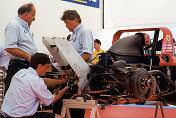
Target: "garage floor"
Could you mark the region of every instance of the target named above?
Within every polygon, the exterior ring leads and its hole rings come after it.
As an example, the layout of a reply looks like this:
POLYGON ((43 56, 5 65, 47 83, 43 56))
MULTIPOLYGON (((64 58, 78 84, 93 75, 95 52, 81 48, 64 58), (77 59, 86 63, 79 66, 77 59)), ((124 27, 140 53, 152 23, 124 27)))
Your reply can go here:
MULTIPOLYGON (((151 105, 140 105, 131 104, 127 105, 107 105, 105 106, 105 110, 103 110, 99 109, 100 118, 154 118, 156 105, 155 104, 151 105)), ((166 106, 162 107, 164 108, 164 114, 165 118, 176 118, 176 114, 175 116, 176 111, 176 107, 172 106, 166 106)), ((90 110, 86 110, 85 115, 85 117, 83 118, 90 118, 90 112, 91 112, 90 110)), ((158 112, 157 118, 162 118, 161 111, 159 107, 158 112)))

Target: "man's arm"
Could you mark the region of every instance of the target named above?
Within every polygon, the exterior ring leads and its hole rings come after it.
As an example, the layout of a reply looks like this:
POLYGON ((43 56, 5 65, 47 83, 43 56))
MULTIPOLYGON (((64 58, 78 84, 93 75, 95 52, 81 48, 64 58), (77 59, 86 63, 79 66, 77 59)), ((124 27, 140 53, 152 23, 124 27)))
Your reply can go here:
POLYGON ((52 100, 52 104, 61 98, 66 91, 67 87, 64 88, 58 92, 57 91, 54 95, 55 97, 53 101, 52 100))
POLYGON ((65 79, 61 80, 56 79, 44 78, 43 79, 44 81, 47 86, 48 87, 52 87, 66 83, 66 80, 65 79))
POLYGON ((24 51, 18 48, 6 48, 5 51, 6 51, 10 54, 16 57, 22 58, 28 60, 30 63, 31 55, 24 51))
POLYGON ((92 55, 88 53, 84 53, 80 56, 84 59, 85 62, 89 62, 88 61, 91 56, 92 55))

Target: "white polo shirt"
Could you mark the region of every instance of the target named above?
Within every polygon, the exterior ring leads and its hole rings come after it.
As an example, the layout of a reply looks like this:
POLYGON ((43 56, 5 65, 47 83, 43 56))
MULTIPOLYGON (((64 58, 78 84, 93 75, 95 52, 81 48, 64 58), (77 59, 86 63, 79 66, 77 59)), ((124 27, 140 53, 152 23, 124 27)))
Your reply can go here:
POLYGON ((48 90, 42 78, 39 77, 37 73, 33 68, 29 67, 28 69, 22 69, 16 73, 13 77, 9 88, 5 96, 1 109, 1 111, 9 116, 14 117, 30 116, 36 113, 37 110, 39 105, 39 103, 41 100, 44 104, 46 106, 50 105, 54 99, 54 95, 48 90))

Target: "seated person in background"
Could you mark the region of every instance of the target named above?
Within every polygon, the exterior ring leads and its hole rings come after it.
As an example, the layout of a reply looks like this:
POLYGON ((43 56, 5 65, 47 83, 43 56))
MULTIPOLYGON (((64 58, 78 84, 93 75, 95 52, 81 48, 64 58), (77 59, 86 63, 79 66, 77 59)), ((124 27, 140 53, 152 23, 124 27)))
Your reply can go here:
POLYGON ((143 34, 145 39, 145 43, 144 46, 146 46, 150 45, 150 36, 148 34, 144 33, 143 34))
POLYGON ((99 61, 98 57, 100 56, 97 54, 104 52, 105 52, 105 51, 101 49, 101 41, 97 39, 95 39, 94 42, 94 47, 95 49, 93 53, 93 59, 92 63, 94 64, 98 62, 99 61), (95 59, 94 60, 94 58, 95 58, 95 59))
POLYGON ((147 49, 151 48, 150 45, 152 46, 150 40, 150 36, 148 34, 144 33, 142 33, 144 36, 145 41, 144 48, 144 54, 150 54, 151 52, 152 51, 147 49))
POLYGON ((9 65, 10 58, 7 54, 7 53, 4 49, 2 45, 0 45, 0 69, 3 69, 1 70, 6 71, 8 69, 8 65, 9 65))
POLYGON ((31 58, 30 64, 28 69, 22 69, 15 74, 12 79, 12 81, 8 90, 5 96, 1 109, 1 114, 6 117, 26 117, 30 116, 30 118, 63 118, 63 117, 57 114, 50 113, 44 112, 37 112, 38 106, 39 106, 39 102, 42 101, 44 105, 48 106, 49 105, 55 102, 63 96, 63 95, 66 91, 67 87, 66 87, 52 95, 52 93, 47 89, 47 85, 57 84, 61 84, 61 82, 60 81, 56 82, 50 81, 54 79, 52 79, 42 78, 38 76, 44 76, 48 70, 49 72, 51 68, 51 66, 50 60, 48 56, 48 55, 41 53, 35 53, 31 58))

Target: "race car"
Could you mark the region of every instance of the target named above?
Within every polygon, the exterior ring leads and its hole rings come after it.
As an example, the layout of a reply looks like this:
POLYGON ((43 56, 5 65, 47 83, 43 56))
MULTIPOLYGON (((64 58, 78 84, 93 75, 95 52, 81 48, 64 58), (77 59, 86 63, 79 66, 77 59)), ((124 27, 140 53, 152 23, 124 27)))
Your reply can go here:
POLYGON ((88 64, 84 62, 84 61, 69 43, 65 38, 57 37, 49 38, 51 37, 43 37, 43 42, 53 56, 64 71, 64 74, 70 85, 70 89, 68 92, 72 95, 71 99, 75 94, 75 89, 79 83, 81 84, 84 92, 84 99, 94 99, 99 101, 99 103, 110 104, 118 104, 131 103, 144 102, 147 100, 152 100, 165 99, 165 97, 170 95, 175 96, 175 88, 176 66, 176 58, 174 55, 174 40, 171 32, 168 28, 164 27, 158 27, 156 28, 151 28, 120 30, 114 34, 112 42, 112 46, 105 52, 99 54, 99 62, 95 64, 88 64), (121 34, 132 32, 135 34, 125 37, 121 38, 121 34), (162 32, 162 38, 159 38, 160 33, 158 32, 162 32), (153 34, 153 39, 147 34, 153 34), (75 82, 77 79, 79 82, 75 82))

